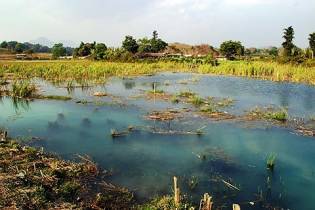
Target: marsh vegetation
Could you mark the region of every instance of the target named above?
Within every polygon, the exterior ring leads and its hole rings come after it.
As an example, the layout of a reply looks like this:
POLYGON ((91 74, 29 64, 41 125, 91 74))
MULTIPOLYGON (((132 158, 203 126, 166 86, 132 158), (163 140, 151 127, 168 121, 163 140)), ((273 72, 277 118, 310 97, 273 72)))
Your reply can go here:
MULTIPOLYGON (((70 203, 75 206, 95 205, 103 208, 112 205, 133 206, 138 209, 173 208, 175 204, 173 194, 169 189, 170 179, 175 175, 179 177, 181 190, 181 207, 199 205, 201 195, 208 193, 213 196, 212 200, 214 207, 231 206, 233 201, 249 208, 253 205, 262 208, 286 206, 289 198, 298 196, 293 193, 287 195, 282 187, 270 181, 264 189, 266 180, 265 175, 287 177, 282 171, 282 167, 296 167, 300 170, 306 170, 302 164, 298 167, 289 161, 281 147, 310 164, 309 160, 297 155, 296 150, 292 151, 287 144, 288 140, 297 147, 302 146, 297 142, 305 140, 312 149, 312 143, 305 136, 313 136, 315 130, 313 124, 312 117, 306 118, 294 109, 297 102, 303 114, 313 112, 313 103, 307 100, 313 93, 313 87, 288 83, 275 83, 267 81, 199 74, 186 74, 179 69, 177 73, 166 73, 155 68, 148 77, 130 68, 127 72, 121 70, 109 71, 108 76, 96 78, 104 72, 103 66, 115 64, 99 62, 81 61, 73 65, 98 66, 98 70, 93 71, 77 82, 75 77, 64 77, 66 71, 58 70, 51 75, 46 70, 40 73, 30 65, 44 66, 39 63, 25 63, 24 68, 28 69, 24 75, 19 69, 13 74, 8 65, 3 74, 9 74, 11 78, 3 85, 9 93, 2 100, 1 125, 9 127, 13 137, 24 135, 28 137, 23 140, 17 137, 18 157, 24 157, 21 152, 36 151, 31 147, 25 151, 20 143, 44 148, 62 155, 65 159, 76 160, 70 154, 90 154, 100 166, 106 169, 103 179, 127 187, 133 194, 125 189, 108 185, 104 188, 110 193, 90 193, 89 201, 84 202, 81 180, 72 174, 59 184, 49 188, 49 193, 61 192, 57 195, 47 193, 38 185, 16 186, 17 188, 26 187, 37 189, 35 195, 28 193, 29 206, 66 206, 70 203), (257 173, 259 177, 250 181, 242 179, 238 174, 250 174, 257 173), (38 194, 44 202, 32 203, 38 194), (17 99, 14 106, 12 105, 14 91, 17 99), (288 85, 296 93, 286 92, 288 85), (267 144, 278 144, 271 150, 267 144), (268 194, 270 188, 274 190, 272 195, 268 194), (143 177, 142 182, 138 183, 139 177, 143 177), (25 98, 27 106, 22 104, 25 98), (233 149, 226 145, 233 144, 233 149), (13 92, 13 84, 17 85, 13 92), (277 158, 269 154, 277 154, 277 158)), ((25 174, 36 173, 30 179, 41 175, 37 168, 35 172, 31 170, 25 174)), ((72 62, 61 62, 57 64, 68 68, 72 62)), ((20 173, 25 165, 18 165, 19 173, 10 170, 9 174, 20 173)), ((127 65, 151 66, 155 64, 136 63, 127 65)), ((45 178, 50 168, 41 168, 45 178)), ((12 195, 14 201, 19 202, 20 195, 12 195)), ((56 62, 42 64, 55 68, 56 62)), ((76 167, 73 163, 65 162, 64 166, 76 167)), ((21 162, 29 167, 34 163, 33 159, 29 163, 21 162)), ((88 167, 84 159, 82 166, 88 167)), ((278 180, 274 176, 271 181, 278 180)), ((121 69, 125 64, 119 64, 121 69)))

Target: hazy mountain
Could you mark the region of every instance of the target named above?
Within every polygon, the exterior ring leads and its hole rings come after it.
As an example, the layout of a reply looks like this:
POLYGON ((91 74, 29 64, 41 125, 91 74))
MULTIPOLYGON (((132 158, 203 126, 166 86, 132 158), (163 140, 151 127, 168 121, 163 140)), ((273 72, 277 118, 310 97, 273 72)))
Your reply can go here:
POLYGON ((52 47, 54 44, 52 41, 47 38, 43 37, 40 37, 34 40, 31 40, 30 43, 35 44, 39 44, 45 46, 52 47))
POLYGON ((51 47, 56 43, 64 43, 62 44, 66 47, 76 47, 77 45, 77 44, 69 40, 64 40, 52 41, 45 37, 40 37, 34 40, 31 40, 30 43, 35 44, 39 44, 45 46, 51 47))

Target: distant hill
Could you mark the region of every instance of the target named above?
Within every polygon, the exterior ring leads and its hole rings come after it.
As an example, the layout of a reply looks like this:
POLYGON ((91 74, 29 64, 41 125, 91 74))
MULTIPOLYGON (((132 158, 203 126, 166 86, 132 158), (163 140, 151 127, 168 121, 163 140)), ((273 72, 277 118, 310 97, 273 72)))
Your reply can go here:
POLYGON ((49 38, 44 37, 40 37, 36 39, 30 41, 30 43, 35 44, 39 44, 44 46, 53 47, 54 44, 59 43, 64 43, 62 44, 66 47, 75 47, 76 45, 75 43, 69 40, 60 40, 55 42, 48 39, 49 38))
POLYGON ((166 53, 175 54, 189 55, 196 56, 205 56, 209 54, 213 54, 215 56, 219 56, 220 53, 213 47, 207 44, 195 45, 191 45, 180 43, 169 43, 168 47, 167 48, 164 52, 166 53))
POLYGON ((52 41, 45 37, 40 37, 34 40, 30 40, 29 42, 33 44, 39 44, 45 46, 52 47, 54 44, 52 41))

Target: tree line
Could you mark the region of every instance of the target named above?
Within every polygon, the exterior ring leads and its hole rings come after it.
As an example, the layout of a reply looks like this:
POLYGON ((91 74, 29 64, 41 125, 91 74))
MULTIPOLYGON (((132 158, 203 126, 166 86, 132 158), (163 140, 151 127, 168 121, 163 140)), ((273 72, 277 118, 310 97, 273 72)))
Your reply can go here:
POLYGON ((284 61, 291 61, 302 62, 306 59, 313 58, 315 51, 315 32, 309 34, 309 47, 304 50, 296 46, 293 41, 295 37, 294 36, 294 30, 292 26, 284 29, 283 37, 284 41, 282 44, 282 48, 272 47, 268 49, 255 49, 257 48, 245 49, 245 48, 240 41, 231 41, 233 40, 223 42, 220 46, 220 50, 221 54, 227 57, 227 59, 232 60, 242 56, 261 55, 268 55, 274 57, 280 57, 284 59, 284 61))
POLYGON ((4 41, 0 44, 0 48, 7 49, 9 52, 14 53, 49 53, 51 52, 51 48, 38 44, 32 44, 27 42, 23 43, 22 43, 15 41, 4 41))
MULTIPOLYGON (((127 60, 132 58, 135 54, 142 53, 157 53, 163 51, 168 45, 166 42, 159 38, 157 31, 153 31, 152 37, 150 39, 146 37, 137 40, 131 36, 126 36, 122 43, 122 48, 109 48, 103 43, 97 43, 95 42, 91 43, 87 43, 81 42, 80 46, 73 50, 73 57, 90 57, 96 60, 104 60, 102 59, 111 60, 127 60)), ((61 43, 53 45, 52 51, 53 57, 57 58, 66 54, 65 49, 61 43)))
POLYGON ((28 42, 20 43, 22 42, 12 41, 4 41, 0 43, 0 48, 5 49, 9 52, 12 53, 18 53, 16 54, 23 53, 27 54, 38 53, 53 53, 53 50, 60 50, 59 52, 55 52, 55 54, 70 55, 74 54, 73 53, 73 48, 69 47, 63 47, 63 45, 61 44, 57 44, 52 48, 50 48, 50 47, 38 44, 33 44, 28 42))
MULTIPOLYGON (((139 55, 162 52, 167 48, 168 43, 160 38, 157 31, 153 31, 151 38, 144 37, 137 40, 132 36, 127 35, 124 39, 120 48, 109 48, 103 43, 86 43, 82 42, 77 48, 64 47, 62 43, 57 43, 51 48, 37 44, 32 44, 27 42, 23 43, 20 43, 16 41, 10 41, 8 42, 4 41, 0 44, 0 48, 4 48, 13 53, 52 53, 54 59, 62 56, 71 55, 74 57, 89 57, 96 60, 127 61, 131 61, 139 55)), ((298 47, 294 44, 294 30, 292 26, 284 29, 282 48, 272 47, 267 49, 245 48, 240 41, 233 41, 231 40, 223 42, 218 50, 220 54, 230 60, 245 58, 249 58, 255 56, 261 56, 259 57, 267 56, 273 58, 282 59, 286 62, 294 61, 301 62, 306 59, 313 58, 315 50, 315 32, 310 34, 308 39, 309 41, 309 47, 305 50, 298 47)))

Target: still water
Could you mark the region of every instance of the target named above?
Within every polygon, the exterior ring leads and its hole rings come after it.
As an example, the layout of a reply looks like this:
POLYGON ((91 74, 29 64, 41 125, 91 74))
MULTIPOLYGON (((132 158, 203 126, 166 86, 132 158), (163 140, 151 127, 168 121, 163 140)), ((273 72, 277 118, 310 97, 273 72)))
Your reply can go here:
POLYGON ((138 199, 145 200, 158 195, 172 194, 172 177, 176 175, 180 181, 179 185, 183 193, 194 203, 198 203, 202 194, 207 192, 213 195, 216 206, 229 206, 233 203, 239 203, 243 209, 263 209, 260 203, 255 201, 263 199, 263 204, 282 208, 310 210, 315 207, 315 138, 295 135, 291 130, 261 123, 248 127, 248 123, 216 122, 191 114, 179 120, 166 124, 145 120, 144 115, 153 110, 162 110, 168 108, 180 108, 188 105, 149 100, 139 97, 133 97, 152 89, 152 83, 156 83, 157 88, 171 93, 187 90, 193 91, 204 97, 209 96, 224 98, 228 97, 236 100, 235 105, 225 110, 229 112, 239 114, 256 106, 266 106, 271 105, 287 108, 291 118, 309 118, 315 116, 315 87, 303 85, 220 76, 208 76, 166 73, 148 77, 141 77, 126 79, 115 78, 104 85, 83 89, 77 88, 70 92, 65 88, 55 86, 40 80, 36 81, 42 92, 47 95, 69 95, 73 97, 72 101, 35 100, 28 103, 15 103, 9 98, 2 98, 0 105, 0 126, 8 129, 10 135, 27 142, 33 136, 41 139, 29 141, 30 145, 42 147, 47 151, 55 153, 66 159, 72 159, 77 154, 88 154, 101 167, 113 174, 106 180, 115 184, 126 187, 135 193, 138 199), (112 129, 125 130, 129 125, 138 126, 150 126, 156 128, 179 130, 192 130, 205 126, 205 135, 161 135, 138 129, 130 135, 113 139, 110 134, 112 129), (276 154, 276 166, 273 172, 266 169, 266 157, 271 154, 276 154), (111 97, 97 98, 91 95, 96 91, 103 91, 111 94, 111 97), (223 181, 234 184, 239 190, 229 188, 223 181), (86 100, 93 103, 77 104, 77 100, 86 100), (198 184, 194 188, 189 184, 192 180, 198 184), (205 156, 205 160, 200 159, 201 154, 205 156), (254 202, 254 206, 248 203, 254 202))

